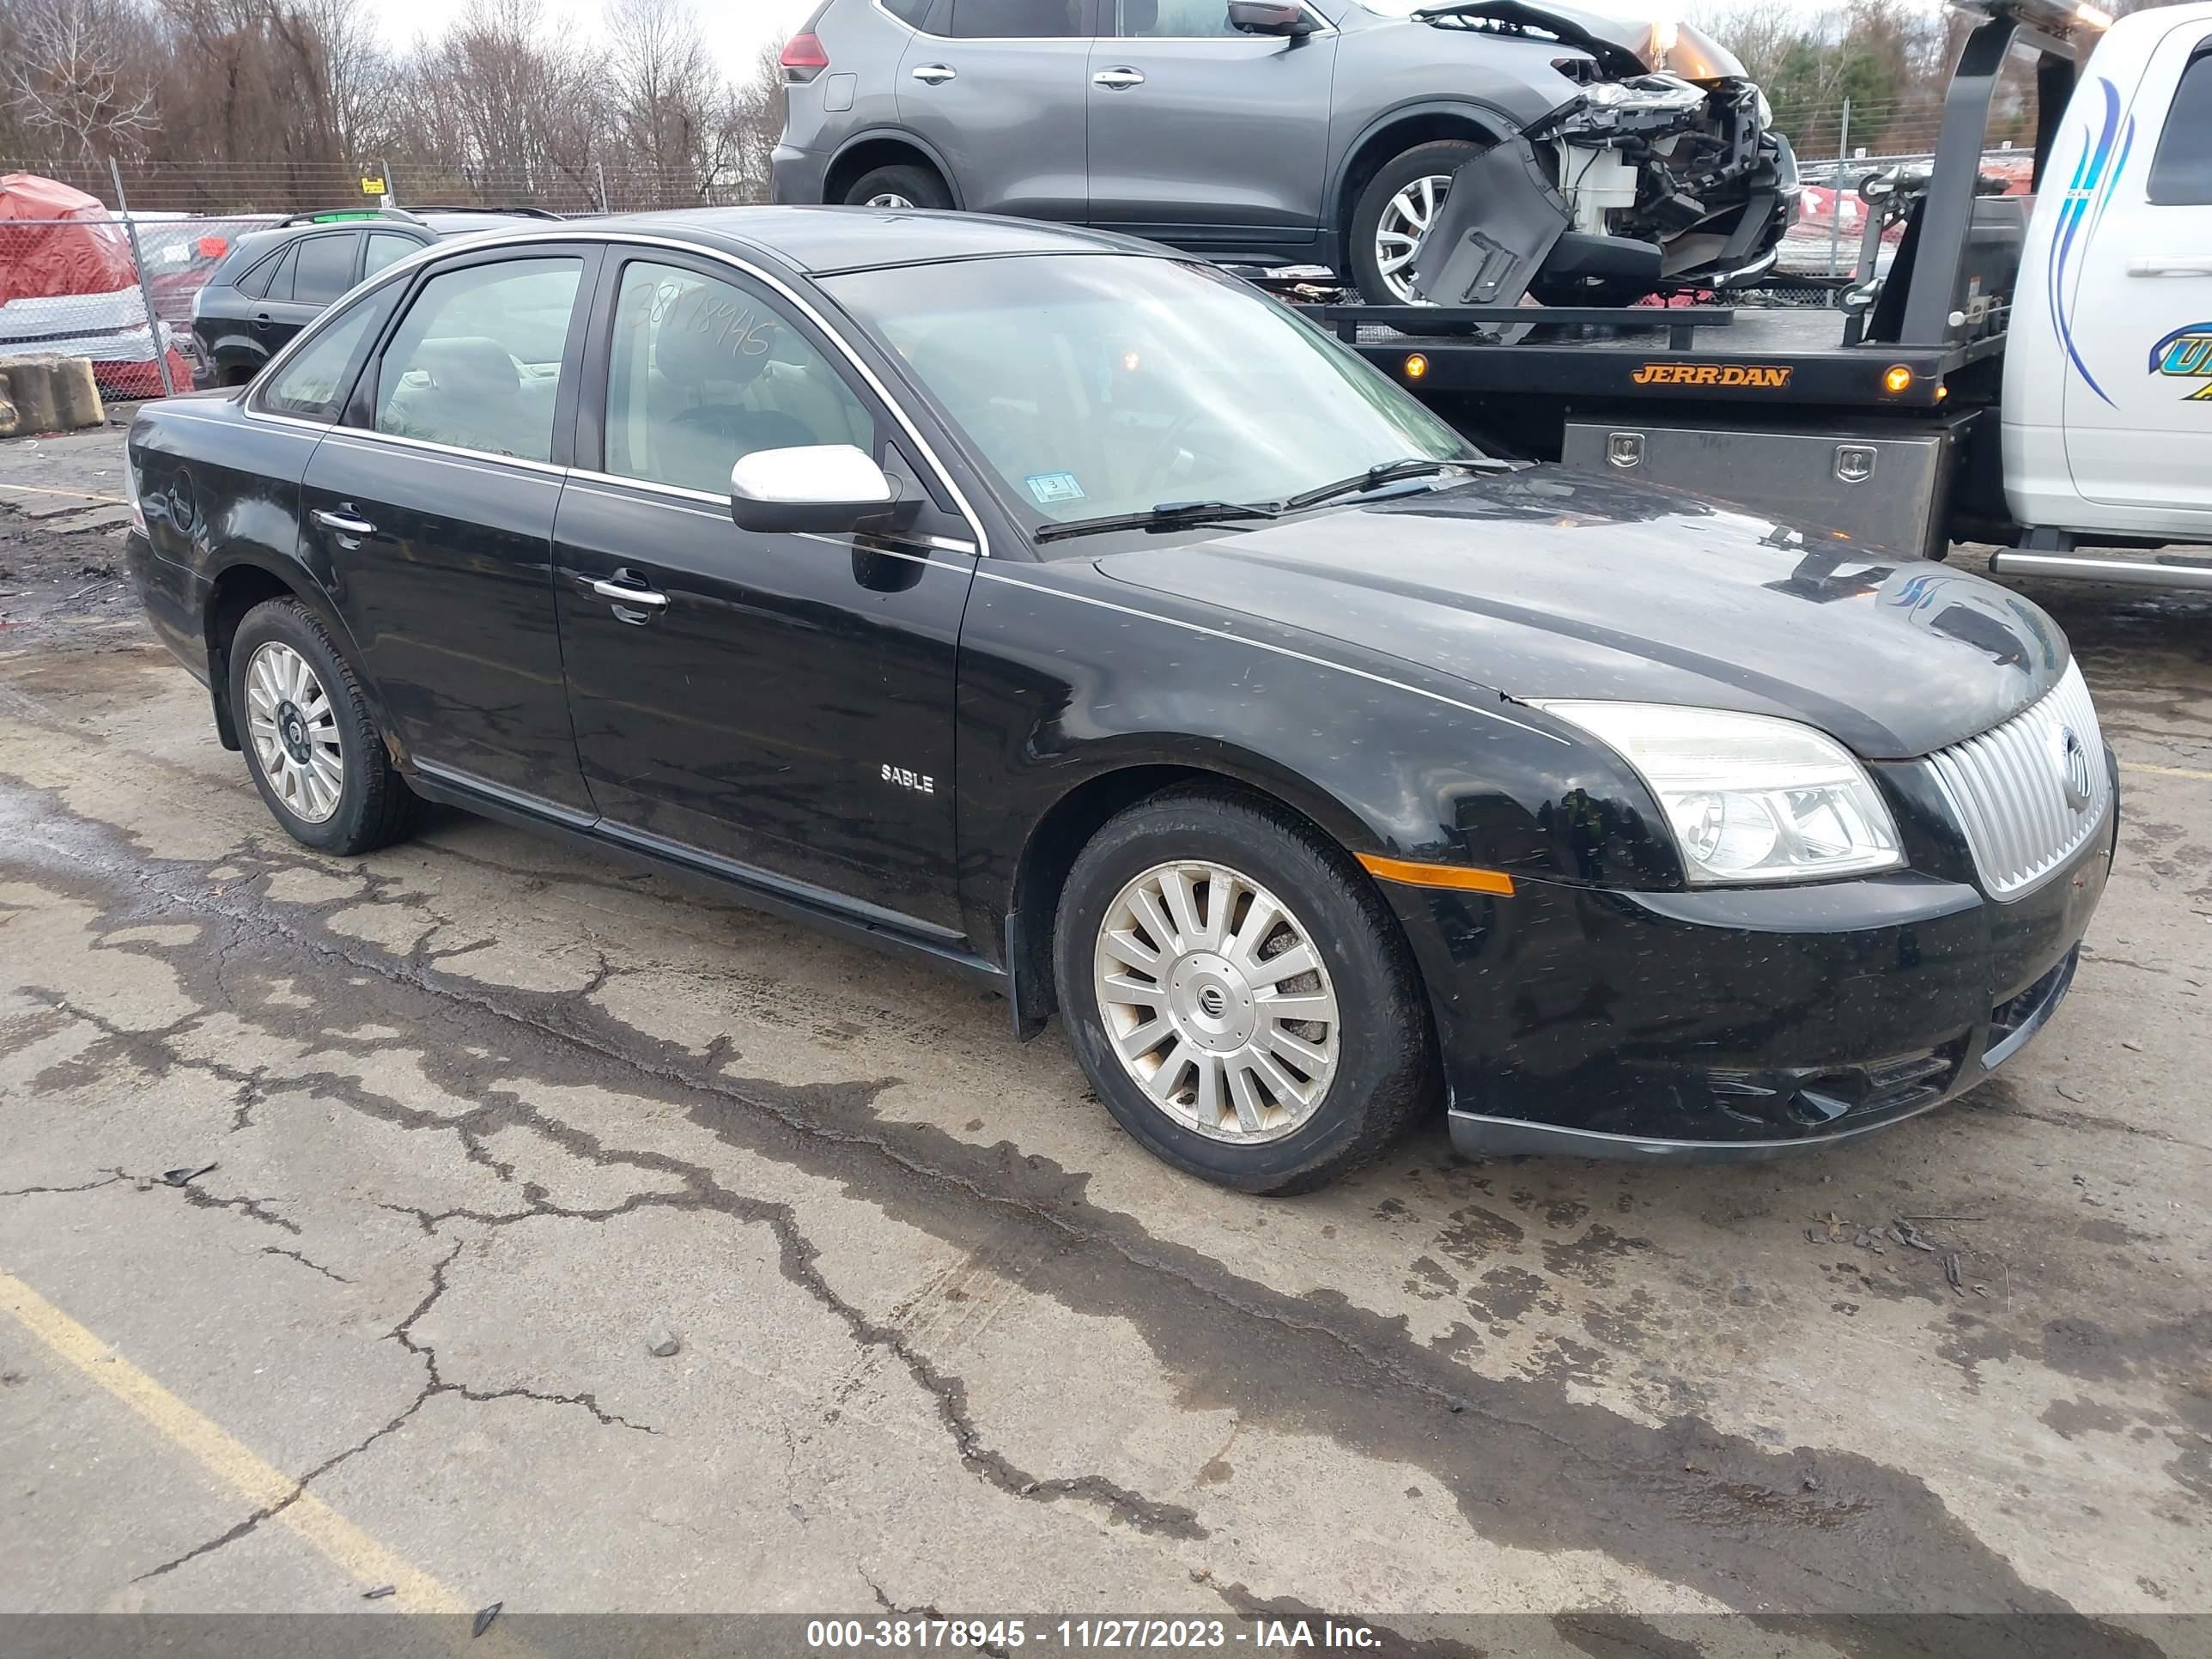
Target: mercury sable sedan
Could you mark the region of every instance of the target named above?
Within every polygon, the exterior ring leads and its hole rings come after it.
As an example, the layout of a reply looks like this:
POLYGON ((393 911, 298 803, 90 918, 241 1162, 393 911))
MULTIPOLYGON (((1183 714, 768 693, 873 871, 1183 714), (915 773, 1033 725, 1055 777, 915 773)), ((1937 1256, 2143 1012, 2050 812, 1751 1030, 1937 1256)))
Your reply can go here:
POLYGON ((1974 1085, 2020 1049, 2065 994, 2115 846, 2117 777, 2081 677, 2051 619, 2004 589, 1674 494, 1493 461, 1291 311, 1197 262, 1115 236, 952 215, 758 208, 566 224, 425 251, 340 301, 243 392, 149 404, 132 425, 133 567, 153 626, 211 692, 215 725, 284 830, 309 848, 351 857, 405 836, 426 799, 489 814, 723 884, 754 904, 937 959, 1004 993, 1024 1036, 1057 1012, 1099 1099, 1147 1149, 1203 1178, 1256 1193, 1313 1188, 1440 1109, 1464 1152, 1766 1156, 1892 1125, 1974 1085))

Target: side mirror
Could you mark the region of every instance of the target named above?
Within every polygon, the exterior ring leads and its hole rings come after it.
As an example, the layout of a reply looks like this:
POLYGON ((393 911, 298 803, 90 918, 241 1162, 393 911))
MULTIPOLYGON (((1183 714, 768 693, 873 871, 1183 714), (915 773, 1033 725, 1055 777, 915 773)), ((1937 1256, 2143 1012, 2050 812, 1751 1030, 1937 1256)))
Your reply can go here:
POLYGON ((767 533, 850 532, 864 520, 891 507, 897 501, 897 489, 877 463, 859 448, 846 443, 757 451, 742 457, 733 465, 730 480, 732 519, 741 530, 767 533))
POLYGON ((1315 33, 1317 26, 1312 15, 1301 6, 1276 0, 1229 0, 1228 20, 1231 27, 1238 31, 1296 40, 1315 33))

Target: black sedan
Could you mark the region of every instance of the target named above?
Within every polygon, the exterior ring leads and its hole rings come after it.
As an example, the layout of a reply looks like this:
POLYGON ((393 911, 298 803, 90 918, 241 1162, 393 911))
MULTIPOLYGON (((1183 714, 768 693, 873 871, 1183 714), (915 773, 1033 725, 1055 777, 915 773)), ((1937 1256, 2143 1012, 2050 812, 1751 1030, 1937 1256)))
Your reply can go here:
POLYGON ((751 209, 550 227, 422 252, 355 289, 241 392, 149 404, 131 431, 135 571, 153 626, 212 693, 214 720, 284 830, 309 847, 349 857, 404 836, 428 799, 724 883, 755 904, 938 959, 1004 993, 1025 1036, 1058 1010, 1102 1102, 1153 1152, 1208 1180, 1262 1193, 1316 1186, 1442 1108, 1463 1151, 1756 1156, 1826 1144, 1908 1117, 1975 1085, 2020 1048, 2064 995, 2115 848, 2117 775, 2067 641, 2033 605, 1967 575, 1881 556, 1685 496, 1491 460, 1315 327, 1218 271, 1139 242, 1000 220, 836 209, 751 209))

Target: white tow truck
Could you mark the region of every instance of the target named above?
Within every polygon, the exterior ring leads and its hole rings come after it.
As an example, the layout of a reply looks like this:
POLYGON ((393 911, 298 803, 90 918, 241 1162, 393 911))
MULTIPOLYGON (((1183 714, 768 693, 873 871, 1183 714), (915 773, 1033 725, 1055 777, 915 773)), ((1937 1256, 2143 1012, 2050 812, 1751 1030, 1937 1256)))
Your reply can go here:
POLYGON ((2212 3, 2185 3, 2112 19, 2075 0, 1972 0, 1978 18, 1952 79, 1934 161, 1868 180, 1870 214, 1856 283, 1837 313, 1797 309, 1532 309, 1466 303, 1496 246, 1440 219, 1414 261, 1421 307, 1326 307, 1328 321, 1372 362, 1493 450, 1687 488, 1911 553, 1942 557, 1954 540, 1996 543, 1997 573, 2212 590, 2212 557, 2160 550, 2212 543, 2212 3), (1980 169, 2002 69, 2014 52, 2033 55, 2039 102, 2034 196, 1996 195, 1980 169), (1884 228, 1903 224, 1903 239, 1885 271, 1877 258, 1884 228))

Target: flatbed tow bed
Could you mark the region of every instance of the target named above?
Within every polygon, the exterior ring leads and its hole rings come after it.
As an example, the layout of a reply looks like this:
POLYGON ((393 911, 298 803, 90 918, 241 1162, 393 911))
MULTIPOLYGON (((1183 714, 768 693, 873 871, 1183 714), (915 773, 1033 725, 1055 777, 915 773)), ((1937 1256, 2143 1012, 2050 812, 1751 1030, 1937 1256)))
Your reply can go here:
MULTIPOLYGON (((1685 488, 1908 554, 1942 558, 1954 540, 1997 544, 1995 570, 2184 587, 2212 587, 2212 561, 2172 553, 2148 559, 2069 557, 2079 543, 2134 549, 2212 540, 2211 534, 2098 534, 2094 517, 2067 527, 2022 523, 2008 495, 2005 409, 2008 332, 2029 234, 2028 200, 1983 194, 1981 160, 2001 70, 2014 50, 2035 53, 2038 93, 2037 190, 2050 163, 2097 29, 2072 0, 1974 0, 1984 18, 1968 36, 1949 89, 1936 157, 1925 169, 1875 180, 1856 276, 1841 310, 1791 306, 1611 308, 1318 305, 1305 311, 1492 453, 1685 488), (1905 235, 1888 272, 1876 276, 1884 223, 1903 224, 1905 235)), ((2079 176, 2064 193, 2050 191, 2053 211, 2082 193, 2079 176)), ((2044 300, 2032 292, 2021 298, 2023 317, 2044 300)))

